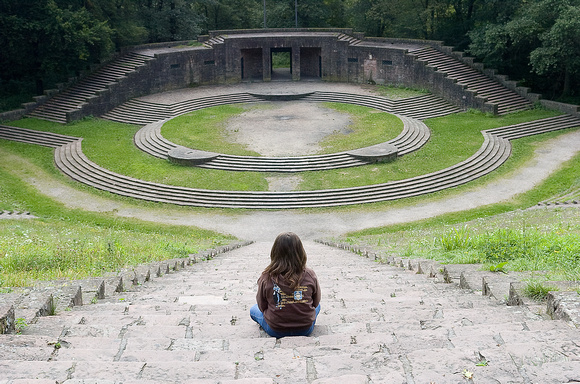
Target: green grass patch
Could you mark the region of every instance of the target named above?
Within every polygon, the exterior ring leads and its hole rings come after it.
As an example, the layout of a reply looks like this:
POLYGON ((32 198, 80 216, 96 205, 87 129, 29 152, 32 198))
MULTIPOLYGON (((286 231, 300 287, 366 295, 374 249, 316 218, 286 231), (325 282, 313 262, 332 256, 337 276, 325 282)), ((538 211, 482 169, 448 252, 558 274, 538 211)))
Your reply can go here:
POLYGON ((546 274, 552 280, 580 280, 580 217, 576 208, 564 209, 555 208, 547 209, 517 210, 519 208, 531 206, 561 189, 569 182, 580 177, 580 154, 538 187, 509 202, 457 213, 443 215, 430 219, 407 224, 376 228, 351 233, 339 240, 362 246, 370 246, 383 255, 395 255, 407 257, 431 258, 447 263, 481 263, 484 269, 501 266, 503 271, 537 271, 546 274))
POLYGON ((260 156, 256 152, 248 150, 244 145, 233 142, 229 136, 226 127, 229 119, 246 111, 248 108, 241 105, 225 105, 207 108, 188 113, 174 118, 165 123, 162 128, 162 134, 167 140, 186 147, 202 150, 233 155, 260 156))
POLYGON ((384 256, 391 255, 406 257, 434 259, 446 263, 480 263, 483 269, 499 272, 514 271, 534 271, 544 274, 551 280, 580 280, 580 218, 575 209, 563 210, 541 210, 518 211, 487 217, 483 217, 457 225, 452 226, 431 222, 410 224, 403 228, 386 228, 373 234, 352 233, 342 240, 354 244, 372 247, 384 256))
MULTIPOLYGON (((29 211, 41 219, 0 219, 0 287, 29 285, 36 279, 46 280, 55 279, 75 279, 98 275, 121 268, 153 261, 187 256, 188 254, 230 243, 233 237, 193 227, 173 226, 156 223, 147 223, 129 219, 122 219, 106 213, 100 214, 78 210, 66 209, 63 205, 40 194, 32 187, 13 174, 13 170, 6 169, 7 164, 0 161, 0 177, 2 181, 0 197, 0 206, 6 209, 15 209, 29 211)), ((5 159, 4 152, 0 152, 0 158, 5 159)))
POLYGON ((538 301, 546 301, 549 291, 556 291, 560 290, 556 287, 545 284, 541 282, 533 281, 532 282, 528 282, 524 288, 524 293, 526 296, 538 301))
POLYGON ((2 272, 1 286, 24 286, 32 284, 33 280, 76 279, 101 275, 106 272, 144 263, 173 258, 186 257, 190 254, 232 241, 228 237, 207 231, 193 229, 183 230, 165 228, 161 226, 150 228, 135 226, 124 228, 113 225, 100 226, 84 221, 63 221, 52 219, 33 220, 0 220, 0 268, 2 272))
POLYGON ((348 128, 348 133, 343 133, 337 132, 325 138, 320 144, 322 148, 321 153, 325 154, 345 151, 369 146, 391 140, 400 134, 404 128, 403 123, 399 118, 391 114, 379 111, 375 109, 350 104, 340 103, 328 103, 323 103, 324 107, 333 109, 342 113, 348 114, 351 119, 352 123, 348 128))

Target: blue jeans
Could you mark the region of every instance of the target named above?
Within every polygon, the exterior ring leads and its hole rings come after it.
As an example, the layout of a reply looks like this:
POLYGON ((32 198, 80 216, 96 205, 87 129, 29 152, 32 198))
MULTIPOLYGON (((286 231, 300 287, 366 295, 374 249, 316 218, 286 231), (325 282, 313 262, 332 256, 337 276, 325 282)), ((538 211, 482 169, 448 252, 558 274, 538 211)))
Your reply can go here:
POLYGON ((263 314, 260 310, 257 304, 256 304, 251 307, 250 312, 250 317, 260 325, 264 330, 267 334, 273 337, 280 338, 288 336, 308 336, 313 330, 316 320, 321 308, 319 303, 315 310, 316 312, 315 319, 310 328, 303 330, 294 331, 290 330, 286 331, 276 331, 271 328, 270 327, 265 320, 263 314))

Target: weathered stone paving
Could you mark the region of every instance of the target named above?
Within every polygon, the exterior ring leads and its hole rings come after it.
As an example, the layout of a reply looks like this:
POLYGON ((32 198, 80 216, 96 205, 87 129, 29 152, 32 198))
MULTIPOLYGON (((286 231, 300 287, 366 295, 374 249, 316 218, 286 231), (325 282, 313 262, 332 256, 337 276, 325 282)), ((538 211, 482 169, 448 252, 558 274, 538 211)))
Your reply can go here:
POLYGON ((567 383, 580 381, 580 333, 565 322, 546 320, 535 307, 509 307, 497 300, 409 270, 381 264, 345 251, 310 242, 305 243, 310 265, 318 274, 323 292, 322 309, 313 336, 277 339, 266 336, 248 316, 248 310, 255 300, 255 280, 267 263, 270 243, 264 242, 238 249, 146 283, 131 291, 112 294, 105 299, 40 319, 23 330, 22 335, 0 335, 0 383, 176 383, 438 383, 567 383))

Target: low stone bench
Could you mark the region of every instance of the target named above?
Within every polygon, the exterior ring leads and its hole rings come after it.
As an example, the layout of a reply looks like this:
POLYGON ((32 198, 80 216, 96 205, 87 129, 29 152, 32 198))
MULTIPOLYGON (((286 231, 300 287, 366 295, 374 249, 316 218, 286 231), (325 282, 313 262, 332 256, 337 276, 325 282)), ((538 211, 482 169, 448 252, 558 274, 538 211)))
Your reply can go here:
POLYGON ((375 145, 350 151, 346 152, 352 156, 370 163, 374 163, 391 161, 397 158, 398 154, 398 150, 396 146, 395 146, 386 142, 375 145))
POLYGON ((170 162, 180 165, 185 166, 194 166, 198 165, 203 164, 220 156, 218 153, 211 152, 193 149, 181 146, 177 146, 168 152, 168 158, 170 162))

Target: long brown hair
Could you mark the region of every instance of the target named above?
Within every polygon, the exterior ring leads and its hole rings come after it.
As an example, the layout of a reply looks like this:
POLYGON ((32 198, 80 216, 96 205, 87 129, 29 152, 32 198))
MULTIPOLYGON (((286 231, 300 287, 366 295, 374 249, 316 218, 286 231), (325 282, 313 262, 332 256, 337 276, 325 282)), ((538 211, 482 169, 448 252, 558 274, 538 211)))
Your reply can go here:
POLYGON ((264 272, 277 282, 279 276, 282 276, 289 284, 292 289, 295 289, 299 283, 306 266, 307 256, 300 239, 297 235, 291 232, 280 233, 275 240, 270 253, 271 263, 265 268, 264 272))

